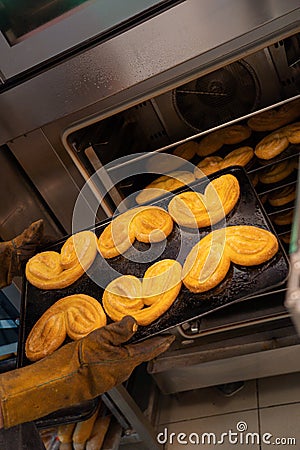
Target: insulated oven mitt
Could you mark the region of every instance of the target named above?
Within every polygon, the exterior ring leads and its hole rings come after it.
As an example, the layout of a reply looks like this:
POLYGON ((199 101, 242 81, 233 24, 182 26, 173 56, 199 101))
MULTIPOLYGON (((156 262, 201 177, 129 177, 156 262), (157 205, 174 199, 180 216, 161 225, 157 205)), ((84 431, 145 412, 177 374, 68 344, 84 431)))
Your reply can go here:
POLYGON ((19 235, 10 241, 0 243, 0 289, 11 284, 13 277, 22 274, 22 266, 29 258, 33 256, 37 248, 40 244, 43 236, 43 220, 38 220, 30 225, 30 226, 19 235))
POLYGON ((83 339, 65 345, 51 355, 31 365, 0 375, 0 396, 4 427, 8 428, 23 422, 31 421, 63 408, 72 406, 96 397, 126 380, 131 374, 134 368, 142 362, 151 360, 166 350, 174 340, 174 336, 162 337, 155 337, 139 343, 122 345, 133 336, 137 329, 136 321, 132 317, 126 316, 122 320, 96 330, 91 333, 83 339))

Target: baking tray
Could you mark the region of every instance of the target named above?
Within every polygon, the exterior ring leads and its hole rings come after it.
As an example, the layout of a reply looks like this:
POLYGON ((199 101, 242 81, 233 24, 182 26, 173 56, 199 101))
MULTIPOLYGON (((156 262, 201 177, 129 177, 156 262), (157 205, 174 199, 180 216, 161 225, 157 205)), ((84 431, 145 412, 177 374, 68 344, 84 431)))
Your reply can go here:
MULTIPOLYGON (((228 274, 221 284, 206 293, 194 294, 183 286, 178 297, 169 310, 153 323, 145 327, 140 327, 134 338, 137 341, 168 330, 173 327, 241 300, 281 285, 286 281, 289 271, 289 262, 284 250, 279 245, 279 251, 271 260, 259 266, 245 268, 232 265, 228 274)), ((88 273, 94 279, 100 279, 105 287, 115 276, 107 267, 111 267, 120 274, 131 274, 142 278, 148 267, 158 260, 166 258, 173 258, 182 263, 193 246, 210 231, 210 227, 199 230, 181 229, 174 223, 174 229, 166 241, 152 245, 149 251, 149 245, 135 241, 133 247, 124 254, 106 261, 98 254, 88 273), (144 263, 143 253, 146 249, 153 259, 152 261, 144 263), (132 261, 134 250, 139 250, 140 261, 132 261)), ((101 302, 103 290, 85 273, 81 278, 67 288, 59 290, 41 290, 24 281, 21 317, 21 340, 19 361, 22 366, 29 363, 25 355, 24 348, 26 339, 32 327, 42 314, 55 302, 62 297, 76 293, 84 293, 96 298, 101 302)), ((211 175, 208 179, 212 180, 226 173, 230 173, 239 179, 241 193, 240 198, 235 208, 225 219, 213 227, 215 229, 235 225, 253 225, 269 230, 274 233, 274 229, 260 202, 258 197, 244 169, 236 166, 211 175)), ((170 193, 151 203, 166 209, 172 197, 177 193, 192 189, 198 192, 203 192, 209 180, 198 180, 186 188, 180 188, 174 193, 170 193)), ((93 230, 98 237, 111 219, 97 225, 93 230)), ((65 239, 47 248, 52 250, 59 251, 65 239)))
MULTIPOLYGON (((115 277, 107 267, 111 267, 121 274, 130 274, 142 277, 148 267, 158 260, 166 258, 178 259, 182 264, 193 246, 211 230, 207 228, 199 230, 181 229, 174 223, 174 229, 166 241, 152 245, 150 254, 154 259, 147 263, 143 263, 143 252, 149 249, 150 245, 135 241, 133 247, 124 254, 106 261, 98 254, 90 270, 69 287, 58 290, 41 290, 33 286, 24 279, 22 297, 20 325, 20 334, 18 350, 18 367, 24 366, 31 363, 25 356, 25 343, 28 335, 34 324, 48 308, 60 298, 77 293, 84 293, 92 296, 101 302, 103 290, 92 279, 101 279, 105 286, 115 277), (141 262, 131 261, 133 250, 140 250, 141 262)), ((232 265, 228 274, 223 282, 208 292, 194 295, 183 286, 178 297, 168 311, 149 326, 139 328, 131 342, 136 342, 168 330, 187 321, 206 315, 232 304, 274 288, 281 285, 286 281, 289 271, 289 265, 288 258, 279 242, 279 251, 271 260, 262 265, 253 267, 240 267, 232 265)), ((207 180, 197 180, 188 187, 179 189, 151 203, 166 209, 172 197, 177 193, 192 189, 198 192, 203 192, 208 182, 224 174, 230 173, 239 179, 241 193, 238 203, 225 220, 214 226, 213 229, 236 225, 254 225, 275 232, 244 169, 236 165, 211 175, 207 180)), ((40 426, 56 424, 65 420, 66 415, 69 422, 85 419, 96 408, 96 403, 92 401, 83 409, 79 406, 54 413, 38 421, 40 426)), ((98 237, 111 219, 97 225, 93 229, 98 237)), ((46 248, 48 250, 59 251, 66 238, 46 248)))

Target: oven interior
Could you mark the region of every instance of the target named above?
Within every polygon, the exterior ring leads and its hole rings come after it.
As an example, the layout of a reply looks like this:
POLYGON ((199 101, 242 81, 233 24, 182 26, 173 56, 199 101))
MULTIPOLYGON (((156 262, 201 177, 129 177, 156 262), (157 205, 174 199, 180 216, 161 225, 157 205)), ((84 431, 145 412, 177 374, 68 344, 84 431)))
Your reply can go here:
MULTIPOLYGON (((153 153, 171 154, 178 145, 191 140, 198 142, 209 133, 230 124, 247 124, 248 118, 265 109, 279 108, 283 103, 295 100, 300 92, 300 34, 298 33, 212 72, 197 77, 156 97, 151 98, 128 109, 106 118, 99 117, 81 123, 67 131, 66 147, 80 169, 92 176, 101 166, 107 168, 106 175, 110 182, 105 186, 106 181, 98 180, 103 186, 105 194, 104 201, 113 213, 119 205, 137 206, 134 201, 136 191, 142 189, 161 174, 172 171, 172 167, 156 167, 153 174, 146 164, 153 153), (137 159, 140 160, 139 171, 131 169, 137 159), (116 181, 115 175, 122 173, 122 180, 116 181), (126 171, 134 175, 125 176, 126 171), (144 158, 142 152, 149 152, 144 158), (125 160, 125 168, 122 172, 125 160)), ((174 330, 182 346, 205 340, 226 332, 240 330, 248 330, 250 326, 266 328, 273 327, 275 322, 289 324, 289 315, 284 306, 285 286, 258 297, 226 308, 216 313, 210 314, 200 320, 189 322, 174 330)), ((296 188, 298 164, 299 145, 290 145, 287 150, 272 160, 263 161, 256 158, 245 168, 284 248, 288 252, 294 202, 290 202, 279 207, 273 207, 268 200, 270 194, 288 186, 296 188), (276 183, 268 184, 261 182, 261 175, 280 164, 285 160, 293 164, 293 169, 288 175, 276 183)), ((255 146, 268 132, 252 132, 251 136, 240 144, 223 146, 221 150, 213 155, 223 156, 232 150, 241 146, 255 146)), ((202 159, 196 155, 191 161, 195 165, 202 159)), ((177 170, 185 170, 184 164, 177 170)))

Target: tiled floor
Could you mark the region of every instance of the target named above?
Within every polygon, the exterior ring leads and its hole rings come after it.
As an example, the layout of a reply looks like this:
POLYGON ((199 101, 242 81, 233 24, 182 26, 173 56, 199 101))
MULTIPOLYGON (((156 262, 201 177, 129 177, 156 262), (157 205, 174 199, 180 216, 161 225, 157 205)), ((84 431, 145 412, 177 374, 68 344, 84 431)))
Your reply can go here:
POLYGON ((231 397, 225 397, 217 388, 210 388, 180 393, 173 396, 161 396, 157 429, 160 442, 165 444, 164 450, 194 449, 199 448, 204 449, 219 448, 223 450, 244 449, 266 450, 272 448, 280 450, 289 448, 300 449, 300 373, 286 375, 255 380, 246 382, 244 388, 231 397))

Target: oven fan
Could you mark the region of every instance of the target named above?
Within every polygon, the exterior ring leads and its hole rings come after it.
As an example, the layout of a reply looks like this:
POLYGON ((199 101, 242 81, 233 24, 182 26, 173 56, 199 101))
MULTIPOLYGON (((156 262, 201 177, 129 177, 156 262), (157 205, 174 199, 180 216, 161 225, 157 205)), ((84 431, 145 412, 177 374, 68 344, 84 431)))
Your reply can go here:
POLYGON ((244 61, 239 61, 224 67, 190 82, 178 88, 173 91, 173 104, 178 114, 187 125, 197 131, 203 131, 237 118, 249 113, 256 109, 260 101, 260 85, 255 72, 251 66, 244 61))

